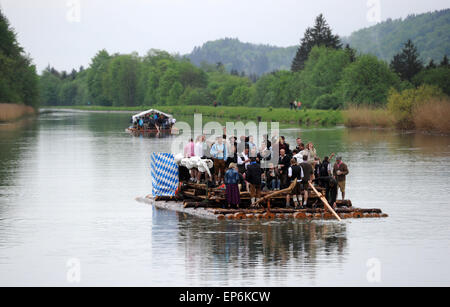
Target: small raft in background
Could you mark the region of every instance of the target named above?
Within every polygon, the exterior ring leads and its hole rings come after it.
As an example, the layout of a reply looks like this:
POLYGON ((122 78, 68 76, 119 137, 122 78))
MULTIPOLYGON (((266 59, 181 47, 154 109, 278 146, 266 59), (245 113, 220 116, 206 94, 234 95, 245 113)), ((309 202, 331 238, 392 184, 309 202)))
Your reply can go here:
MULTIPOLYGON (((286 220, 290 219, 307 220, 332 220, 337 218, 323 205, 321 199, 324 189, 319 187, 315 188, 317 193, 311 189, 309 192, 308 206, 304 209, 285 208, 285 203, 286 195, 290 193, 291 188, 280 191, 272 192, 263 192, 262 196, 265 200, 259 208, 252 208, 251 199, 249 192, 241 192, 241 208, 237 209, 223 209, 227 204, 224 189, 216 188, 209 188, 204 184, 182 183, 176 196, 172 197, 154 197, 150 195, 144 198, 139 198, 136 200, 150 204, 157 208, 186 213, 197 217, 218 220, 271 220, 275 219, 286 220)), ((366 209, 354 208, 350 200, 337 201, 336 214, 342 219, 381 218, 389 217, 383 213, 381 209, 366 209)))

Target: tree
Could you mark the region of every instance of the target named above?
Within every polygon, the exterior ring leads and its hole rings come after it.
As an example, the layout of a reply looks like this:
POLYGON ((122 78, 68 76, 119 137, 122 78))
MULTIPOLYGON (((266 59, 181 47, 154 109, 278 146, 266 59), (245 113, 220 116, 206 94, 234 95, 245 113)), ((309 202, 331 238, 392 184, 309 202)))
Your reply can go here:
POLYGON ((111 105, 112 103, 108 96, 106 92, 106 85, 105 80, 107 76, 109 62, 112 58, 104 48, 103 50, 99 51, 96 55, 92 60, 87 78, 88 86, 89 93, 92 99, 93 104, 100 105, 111 105))
POLYGON ((441 66, 435 68, 424 70, 415 76, 413 80, 414 85, 418 86, 426 84, 429 85, 433 85, 439 87, 446 94, 450 96, 450 67, 441 66))
POLYGON ((339 86, 336 92, 345 103, 360 104, 365 104, 377 106, 385 105, 390 88, 392 87, 396 88, 400 86, 400 80, 398 76, 390 70, 388 64, 371 55, 362 55, 353 63, 347 66, 343 72, 339 86))
POLYGON ((413 77, 417 74, 423 69, 423 65, 416 47, 411 40, 408 40, 405 45, 403 49, 399 54, 395 55, 391 62, 390 67, 399 75, 402 80, 406 80, 411 81, 413 77))
POLYGON ((296 55, 292 63, 291 70, 295 72, 302 70, 308 58, 310 52, 314 46, 322 46, 335 49, 340 49, 342 46, 340 39, 338 35, 333 35, 331 29, 328 25, 322 14, 320 14, 316 19, 315 26, 306 30, 303 38, 299 47, 296 55))
POLYGON ((450 67, 449 62, 447 55, 445 55, 441 63, 440 64, 441 67, 450 67))

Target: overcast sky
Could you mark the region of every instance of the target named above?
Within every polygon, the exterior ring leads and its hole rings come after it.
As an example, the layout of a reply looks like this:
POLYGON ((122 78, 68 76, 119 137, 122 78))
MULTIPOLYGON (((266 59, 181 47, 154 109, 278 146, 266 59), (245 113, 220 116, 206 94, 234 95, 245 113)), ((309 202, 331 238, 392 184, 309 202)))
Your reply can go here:
POLYGON ((312 25, 316 16, 322 12, 335 32, 342 36, 348 35, 355 30, 375 24, 377 20, 404 17, 413 13, 421 13, 450 7, 449 0, 257 0, 0 0, 0 6, 18 33, 19 41, 34 60, 40 71, 49 64, 60 70, 70 70, 81 65, 88 66, 91 59, 99 49, 105 48, 112 53, 118 52, 125 53, 136 51, 141 55, 151 48, 155 48, 183 54, 191 52, 195 46, 200 46, 207 41, 227 37, 238 38, 244 42, 261 43, 282 46, 297 45, 307 27, 312 25))

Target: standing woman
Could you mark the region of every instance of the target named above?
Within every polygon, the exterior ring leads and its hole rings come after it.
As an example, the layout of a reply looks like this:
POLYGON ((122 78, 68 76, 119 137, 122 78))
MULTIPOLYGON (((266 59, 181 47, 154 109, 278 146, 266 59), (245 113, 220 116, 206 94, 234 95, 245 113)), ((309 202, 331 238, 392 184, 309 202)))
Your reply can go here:
POLYGON ((240 177, 237 169, 237 165, 235 163, 231 163, 228 170, 225 175, 226 194, 226 198, 228 203, 228 207, 235 206, 239 209, 240 199, 240 195, 238 183, 239 183, 240 177))

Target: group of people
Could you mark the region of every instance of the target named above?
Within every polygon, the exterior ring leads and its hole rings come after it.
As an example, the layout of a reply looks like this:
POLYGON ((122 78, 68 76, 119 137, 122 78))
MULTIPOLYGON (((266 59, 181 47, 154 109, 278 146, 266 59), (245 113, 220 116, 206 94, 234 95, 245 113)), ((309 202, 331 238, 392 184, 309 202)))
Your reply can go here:
POLYGON ((132 127, 137 130, 141 130, 145 131, 150 130, 156 130, 158 133, 162 130, 166 130, 171 128, 174 123, 172 119, 164 115, 154 112, 156 113, 150 113, 140 118, 132 119, 132 127))
MULTIPOLYGON (((255 145, 254 136, 242 137, 238 140, 235 136, 229 138, 225 135, 212 142, 206 140, 206 136, 198 136, 194 143, 192 138, 184 148, 184 154, 185 158, 198 157, 205 159, 210 159, 214 162, 211 170, 212 178, 204 174, 206 183, 212 186, 225 186, 228 205, 239 207, 240 203, 240 192, 247 191, 251 194, 251 203, 256 203, 261 197, 262 191, 275 191, 285 189, 295 184, 291 194, 286 196, 286 207, 291 207, 291 195, 296 208, 303 208, 307 205, 309 184, 315 184, 326 189, 326 197, 331 205, 336 206, 338 188, 342 194, 342 199, 345 199, 346 176, 350 173, 347 166, 343 161, 341 157, 337 157, 336 162, 333 166, 331 162, 334 155, 321 160, 312 142, 304 144, 301 138, 296 139, 296 146, 292 151, 284 136, 269 139, 267 135, 264 136, 260 146, 255 145), (278 150, 278 161, 274 163, 273 159, 275 150, 278 150)), ((204 175, 192 168, 189 181, 200 183, 204 175)))

